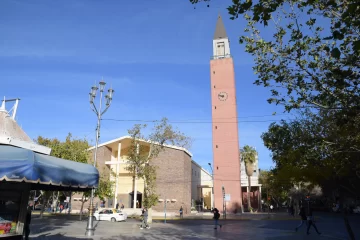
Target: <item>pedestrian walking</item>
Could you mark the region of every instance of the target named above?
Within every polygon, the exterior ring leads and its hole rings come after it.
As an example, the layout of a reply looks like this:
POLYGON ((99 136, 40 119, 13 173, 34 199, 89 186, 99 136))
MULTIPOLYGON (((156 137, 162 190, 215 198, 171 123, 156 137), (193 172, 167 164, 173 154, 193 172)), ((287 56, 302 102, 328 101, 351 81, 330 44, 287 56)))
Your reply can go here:
POLYGON ((214 218, 213 216, 215 227, 214 225, 214 229, 217 229, 217 226, 220 226, 221 229, 222 227, 221 223, 220 225, 219 222, 220 214, 218 209, 216 208, 214 208, 213 210, 214 218))
POLYGON ((290 215, 294 217, 294 207, 292 204, 290 207, 290 215))
POLYGON ((309 231, 311 226, 313 226, 313 227, 319 235, 321 234, 318 230, 316 224, 315 225, 315 220, 313 216, 313 212, 312 208, 309 208, 309 212, 307 218, 307 235, 311 234, 310 233, 309 231))
POLYGON ((182 205, 179 211, 180 215, 180 218, 183 218, 183 208, 182 205))
POLYGON ((119 207, 119 203, 116 204, 116 209, 120 208, 119 207))
POLYGON ((307 224, 307 218, 305 208, 304 206, 301 206, 300 210, 299 215, 301 219, 301 223, 295 228, 295 231, 299 231, 297 230, 305 223, 306 226, 307 224))
POLYGON ((145 228, 150 229, 150 227, 147 223, 148 216, 148 212, 146 208, 144 208, 142 214, 143 220, 142 218, 142 223, 140 229, 141 229, 145 228))
POLYGON ((124 208, 124 204, 121 205, 121 210, 125 209, 124 208))
POLYGON ((27 209, 27 211, 24 227, 24 239, 27 240, 29 239, 30 231, 31 215, 33 204, 32 202, 29 202, 27 209))

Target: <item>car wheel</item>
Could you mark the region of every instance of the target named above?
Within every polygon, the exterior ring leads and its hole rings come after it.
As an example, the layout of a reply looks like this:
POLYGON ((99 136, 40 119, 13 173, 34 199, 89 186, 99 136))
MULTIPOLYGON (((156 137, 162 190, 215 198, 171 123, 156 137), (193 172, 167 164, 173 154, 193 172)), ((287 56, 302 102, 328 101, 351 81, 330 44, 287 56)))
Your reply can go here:
POLYGON ((111 222, 116 222, 116 219, 115 218, 111 218, 111 222))

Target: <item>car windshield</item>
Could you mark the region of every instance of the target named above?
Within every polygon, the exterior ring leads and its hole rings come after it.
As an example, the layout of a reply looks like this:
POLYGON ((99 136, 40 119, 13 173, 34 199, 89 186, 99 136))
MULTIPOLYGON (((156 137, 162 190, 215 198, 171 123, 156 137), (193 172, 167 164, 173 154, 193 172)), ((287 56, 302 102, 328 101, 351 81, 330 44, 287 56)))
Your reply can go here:
POLYGON ((120 210, 114 210, 114 212, 118 213, 122 213, 121 212, 120 210))

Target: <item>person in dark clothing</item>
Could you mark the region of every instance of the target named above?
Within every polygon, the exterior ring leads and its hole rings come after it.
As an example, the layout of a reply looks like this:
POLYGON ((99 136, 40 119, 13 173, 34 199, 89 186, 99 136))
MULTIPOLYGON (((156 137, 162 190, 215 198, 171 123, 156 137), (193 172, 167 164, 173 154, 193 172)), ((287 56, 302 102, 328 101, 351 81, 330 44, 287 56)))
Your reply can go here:
POLYGON ((313 211, 310 207, 309 212, 307 218, 307 232, 308 236, 310 233, 309 231, 311 226, 313 226, 313 227, 319 235, 321 234, 318 230, 316 224, 315 225, 315 220, 313 216, 313 211))
POLYGON ((180 218, 183 218, 183 208, 182 205, 179 211, 180 215, 180 218))
POLYGON ((140 229, 141 229, 145 228, 150 229, 150 227, 147 223, 148 216, 148 212, 146 208, 144 208, 142 212, 142 216, 143 218, 142 223, 140 229))
POLYGON ((116 204, 116 209, 120 208, 119 207, 119 203, 116 204))
POLYGON ((305 208, 304 206, 301 206, 299 214, 301 218, 301 222, 295 229, 297 232, 299 228, 305 223, 307 226, 307 218, 305 208))
POLYGON ((32 202, 30 202, 27 208, 27 212, 24 226, 24 232, 25 238, 23 239, 27 240, 29 239, 30 231, 31 216, 32 208, 33 205, 32 202))
POLYGON ((292 204, 290 207, 290 215, 293 216, 294 216, 294 207, 292 204))
POLYGON ((220 225, 218 221, 220 217, 220 215, 219 210, 216 208, 214 208, 213 211, 214 217, 213 217, 215 224, 214 229, 217 229, 218 224, 220 227, 221 229, 222 227, 221 223, 220 225))

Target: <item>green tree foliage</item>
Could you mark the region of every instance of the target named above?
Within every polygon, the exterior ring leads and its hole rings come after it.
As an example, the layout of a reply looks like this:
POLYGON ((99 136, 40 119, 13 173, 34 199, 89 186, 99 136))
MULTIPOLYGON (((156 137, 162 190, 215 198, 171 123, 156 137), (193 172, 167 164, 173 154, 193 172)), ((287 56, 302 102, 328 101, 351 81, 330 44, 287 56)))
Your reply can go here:
POLYGON ((46 138, 39 136, 36 140, 37 143, 41 145, 46 146, 52 149, 52 150, 50 155, 59 158, 70 160, 77 162, 84 163, 88 163, 88 154, 87 150, 90 146, 86 139, 79 139, 73 138, 71 133, 69 133, 66 138, 64 142, 62 142, 56 138, 52 139, 46 138))
POLYGON ((260 172, 259 179, 259 183, 262 184, 263 194, 262 198, 266 200, 269 205, 271 201, 275 201, 277 205, 281 205, 281 203, 287 200, 288 196, 290 190, 293 186, 291 179, 287 173, 283 172, 279 173, 277 169, 274 169, 269 171, 265 170, 261 170, 260 172), (268 201, 268 196, 272 200, 268 201))
MULTIPOLYGON (((264 0, 255 1, 247 0, 233 0, 228 9, 231 20, 243 16, 248 26, 244 29, 244 33, 240 38, 240 43, 245 43, 246 52, 254 56, 255 63, 254 70, 258 77, 256 84, 270 87, 273 97, 268 101, 278 104, 283 104, 288 111, 306 106, 329 109, 345 109, 349 115, 357 113, 360 105, 359 91, 360 43, 359 35, 360 31, 360 11, 357 0, 342 1, 338 0, 321 1, 307 0, 278 0, 274 1, 264 0), (275 33, 269 38, 265 38, 261 31, 267 28, 275 33)), ((208 0, 189 0, 194 4, 201 2, 211 2, 208 0)))
MULTIPOLYGON (((309 182, 313 185, 320 185, 325 193, 339 196, 341 206, 345 196, 357 197, 360 186, 360 168, 359 149, 353 146, 359 146, 360 142, 359 133, 360 120, 359 116, 344 124, 337 124, 337 116, 338 112, 328 111, 321 111, 316 114, 309 112, 305 113, 304 118, 289 122, 283 121, 278 124, 274 123, 270 125, 268 132, 264 133, 262 137, 266 146, 272 151, 277 170, 280 172, 285 172, 291 175, 290 179, 296 182, 309 182)), ((344 210, 344 221, 351 240, 355 238, 344 210)))
POLYGON ((354 119, 354 123, 351 128, 349 124, 339 125, 335 123, 336 113, 327 111, 321 111, 318 114, 306 113, 304 117, 292 122, 283 121, 280 123, 275 123, 271 124, 268 131, 262 135, 265 146, 271 150, 273 159, 279 171, 289 173, 293 182, 310 182, 314 184, 319 184, 328 195, 330 190, 337 189, 342 195, 351 196, 355 196, 358 194, 357 189, 360 189, 360 170, 359 153, 358 149, 348 147, 360 144, 359 131, 360 118, 354 119), (352 135, 356 135, 356 137, 349 137, 352 135))
MULTIPOLYGON (((55 157, 74 161, 82 163, 88 163, 90 162, 88 149, 90 146, 87 139, 82 139, 74 138, 70 132, 64 141, 60 141, 59 139, 55 138, 51 139, 40 136, 35 140, 38 144, 51 148, 52 150, 50 155, 55 157)), ((109 198, 113 196, 112 186, 113 182, 109 181, 109 179, 104 179, 100 176, 98 188, 95 191, 95 195, 101 199, 109 198)), ((81 210, 85 202, 87 202, 90 195, 90 191, 83 193, 81 210)), ((44 192, 44 196, 50 196, 53 194, 44 192)), ((54 205, 56 205, 58 199, 53 199, 54 205)), ((61 194, 69 195, 69 192, 64 192, 61 194)), ((59 196, 59 192, 54 195, 59 196)))
POLYGON ((128 132, 132 139, 131 145, 129 150, 128 159, 130 163, 126 168, 134 175, 132 176, 144 179, 145 185, 143 204, 145 207, 150 208, 156 204, 158 199, 158 196, 156 192, 156 167, 150 161, 157 157, 163 151, 166 144, 187 148, 191 147, 191 139, 178 130, 173 128, 166 118, 164 118, 155 124, 150 134, 145 136, 144 132, 148 125, 135 124, 133 128, 129 129, 128 132))

